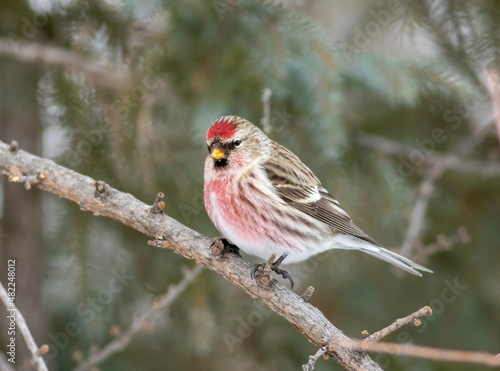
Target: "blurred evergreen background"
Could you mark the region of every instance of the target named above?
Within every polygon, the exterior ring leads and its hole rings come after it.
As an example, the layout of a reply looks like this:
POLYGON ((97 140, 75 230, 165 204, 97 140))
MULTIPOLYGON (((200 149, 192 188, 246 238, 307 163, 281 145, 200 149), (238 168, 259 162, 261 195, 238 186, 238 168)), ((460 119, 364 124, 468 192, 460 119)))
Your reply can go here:
MULTIPOLYGON (((132 0, 85 1, 71 0, 1 0, 0 5, 0 138, 4 141, 18 140, 20 147, 106 183, 151 205, 158 191, 166 193, 166 213, 205 235, 218 236, 203 207, 203 165, 206 154, 205 134, 212 122, 224 115, 240 115, 259 125, 263 116, 263 91, 271 89, 269 122, 265 127, 270 137, 293 151, 313 170, 360 227, 386 247, 403 253, 435 271, 420 278, 398 271, 387 264, 357 252, 332 251, 292 268, 300 294, 309 284, 316 288, 311 302, 349 336, 358 337, 364 328, 371 333, 428 304, 436 313, 418 328, 407 326, 388 337, 387 341, 500 353, 500 151, 488 83, 500 61, 500 1, 354 1, 296 0, 282 1, 212 0, 208 1, 132 0)), ((5 283, 7 259, 17 258, 17 303, 39 343, 52 346, 46 357, 50 370, 69 370, 104 346, 150 308, 154 299, 183 277, 183 268, 195 265, 168 250, 148 247, 146 237, 113 221, 81 211, 76 204, 38 190, 7 183, 4 176, 2 190, 1 280, 5 283), (134 277, 109 297, 108 286, 118 271, 134 277), (68 332, 68 322, 78 327, 68 332)), ((134 338, 130 346, 93 367, 100 370, 297 370, 317 350, 291 325, 212 272, 205 270, 169 309, 134 338)), ((420 359, 371 354, 387 370, 480 370, 486 367, 433 362, 420 359)), ((334 361, 319 360, 315 370, 341 369, 334 361)), ((1 351, 5 351, 6 331, 1 330, 1 351)), ((22 340, 18 334, 18 356, 23 355, 22 340)), ((24 361, 17 369, 30 369, 24 361)))

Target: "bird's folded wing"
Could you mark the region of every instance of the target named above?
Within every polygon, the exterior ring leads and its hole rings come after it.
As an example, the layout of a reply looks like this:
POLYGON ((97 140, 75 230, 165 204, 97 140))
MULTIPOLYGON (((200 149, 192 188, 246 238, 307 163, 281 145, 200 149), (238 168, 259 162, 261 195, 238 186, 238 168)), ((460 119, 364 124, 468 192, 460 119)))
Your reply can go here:
POLYGON ((331 227, 333 231, 354 236, 369 242, 377 246, 381 246, 354 224, 349 216, 340 206, 337 200, 324 189, 319 181, 310 169, 306 166, 292 153, 281 146, 280 151, 285 151, 286 156, 280 156, 281 162, 274 161, 274 156, 264 163, 263 167, 278 196, 289 205, 314 218, 323 222, 331 227))

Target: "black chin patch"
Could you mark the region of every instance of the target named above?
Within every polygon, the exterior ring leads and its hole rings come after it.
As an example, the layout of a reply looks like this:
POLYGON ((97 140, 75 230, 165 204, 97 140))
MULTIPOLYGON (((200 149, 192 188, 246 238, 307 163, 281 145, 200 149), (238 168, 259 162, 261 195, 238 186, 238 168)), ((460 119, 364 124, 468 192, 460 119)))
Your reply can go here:
POLYGON ((217 168, 222 168, 226 166, 228 162, 226 158, 222 158, 218 160, 215 160, 214 165, 217 168))

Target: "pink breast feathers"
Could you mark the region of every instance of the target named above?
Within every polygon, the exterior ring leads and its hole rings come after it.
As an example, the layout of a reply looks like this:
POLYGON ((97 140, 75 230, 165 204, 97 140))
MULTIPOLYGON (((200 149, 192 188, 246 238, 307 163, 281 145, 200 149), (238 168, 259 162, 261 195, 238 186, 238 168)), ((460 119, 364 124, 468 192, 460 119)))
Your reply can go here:
POLYGON ((233 122, 227 121, 218 121, 212 125, 209 130, 207 136, 207 142, 214 138, 218 137, 222 139, 228 139, 233 137, 236 131, 237 127, 233 122))
POLYGON ((268 217, 256 207, 257 205, 252 201, 253 197, 250 189, 245 191, 228 188, 228 181, 215 180, 208 183, 205 188, 205 205, 210 218, 219 230, 224 236, 244 250, 252 254, 260 256, 258 250, 265 249, 269 242, 275 243, 279 242, 271 232, 268 227, 269 221, 268 217))

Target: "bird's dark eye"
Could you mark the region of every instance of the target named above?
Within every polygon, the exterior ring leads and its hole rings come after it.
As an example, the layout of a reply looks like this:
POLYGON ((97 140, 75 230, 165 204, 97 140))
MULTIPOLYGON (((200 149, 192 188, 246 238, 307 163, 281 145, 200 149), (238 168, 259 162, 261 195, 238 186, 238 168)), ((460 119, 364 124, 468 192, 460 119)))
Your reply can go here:
POLYGON ((233 142, 234 146, 238 146, 242 143, 241 142, 240 140, 236 140, 233 142))

